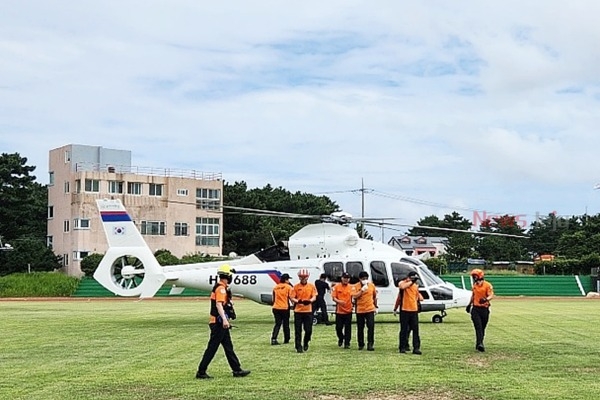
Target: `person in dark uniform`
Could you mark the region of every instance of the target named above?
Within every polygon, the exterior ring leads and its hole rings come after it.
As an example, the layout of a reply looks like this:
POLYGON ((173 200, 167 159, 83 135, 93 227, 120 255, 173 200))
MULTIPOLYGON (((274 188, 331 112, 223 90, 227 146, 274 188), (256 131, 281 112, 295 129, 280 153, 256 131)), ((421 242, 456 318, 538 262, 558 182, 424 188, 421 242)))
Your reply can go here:
POLYGON ((231 293, 229 286, 235 272, 229 265, 225 264, 218 268, 217 273, 219 280, 213 288, 211 295, 210 320, 209 324, 210 330, 210 337, 207 347, 199 364, 196 376, 199 379, 211 379, 212 377, 207 374, 207 369, 220 345, 223 347, 228 363, 232 370, 234 377, 244 377, 251 373, 249 370, 243 370, 237 357, 234 351, 233 345, 230 334, 230 324, 229 320, 235 319, 235 313, 231 301, 231 293))
POLYGON ((472 294, 469 304, 467 306, 466 310, 471 316, 476 335, 476 350, 483 352, 485 351, 484 340, 485 334, 485 330, 489 321, 490 309, 490 301, 494 296, 493 286, 488 282, 484 280, 484 272, 480 269, 473 269, 470 274, 473 279, 472 294))
POLYGON ((321 312, 322 321, 327 325, 331 325, 333 324, 329 321, 326 302, 324 297, 327 292, 331 290, 330 285, 326 282, 327 274, 321 274, 319 279, 315 281, 315 285, 317 292, 317 297, 315 303, 313 303, 313 314, 317 311, 321 312))
MULTIPOLYGON (((418 317, 419 311, 419 302, 423 300, 422 295, 419 293, 418 284, 419 275, 414 271, 410 271, 406 278, 400 281, 398 285, 399 291, 400 324, 399 345, 399 353, 406 353, 409 348, 409 336, 412 331, 413 354, 421 355, 421 344, 419 332, 419 321, 418 317)), ((394 311, 397 309, 395 305, 394 311)))

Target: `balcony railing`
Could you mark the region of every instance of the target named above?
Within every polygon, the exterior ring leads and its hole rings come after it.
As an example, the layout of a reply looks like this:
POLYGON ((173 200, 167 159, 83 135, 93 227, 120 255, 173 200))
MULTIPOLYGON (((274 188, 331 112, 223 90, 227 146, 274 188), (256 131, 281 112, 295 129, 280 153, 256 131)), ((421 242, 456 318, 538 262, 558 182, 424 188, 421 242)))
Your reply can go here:
POLYGON ((147 167, 115 165, 105 164, 103 165, 95 163, 76 163, 74 166, 76 172, 83 171, 103 172, 123 174, 132 174, 154 176, 188 178, 200 180, 207 180, 209 181, 222 179, 222 173, 212 173, 193 170, 170 168, 147 167))

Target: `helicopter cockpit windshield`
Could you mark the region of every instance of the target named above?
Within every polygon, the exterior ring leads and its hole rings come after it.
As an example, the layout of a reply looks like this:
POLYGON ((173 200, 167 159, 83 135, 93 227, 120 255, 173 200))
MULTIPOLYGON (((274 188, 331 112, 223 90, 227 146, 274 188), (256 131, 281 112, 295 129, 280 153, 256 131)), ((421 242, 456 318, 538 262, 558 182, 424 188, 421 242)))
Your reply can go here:
POLYGON ((401 258, 401 262, 409 263, 420 268, 420 277, 424 282, 427 286, 431 286, 440 284, 444 284, 444 281, 432 272, 422 261, 413 259, 405 258, 401 258))

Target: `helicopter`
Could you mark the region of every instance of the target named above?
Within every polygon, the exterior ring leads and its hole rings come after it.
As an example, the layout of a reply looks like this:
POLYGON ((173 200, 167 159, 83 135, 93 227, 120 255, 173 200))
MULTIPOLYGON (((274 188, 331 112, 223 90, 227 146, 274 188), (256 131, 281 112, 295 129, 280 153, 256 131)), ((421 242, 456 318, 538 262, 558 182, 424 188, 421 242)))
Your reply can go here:
MULTIPOLYGON (((398 292, 397 284, 412 271, 417 272, 419 290, 424 299, 421 304, 421 312, 435 312, 431 321, 440 324, 447 315, 446 310, 459 307, 466 307, 470 300, 471 292, 444 281, 430 270, 418 257, 408 256, 405 252, 386 244, 360 238, 356 230, 347 225, 354 220, 350 214, 343 212, 336 212, 324 217, 323 222, 307 225, 289 237, 287 242, 280 242, 247 256, 232 260, 168 266, 161 266, 144 240, 127 211, 119 199, 96 199, 109 247, 93 276, 102 286, 116 295, 129 297, 150 298, 164 285, 171 285, 170 295, 180 294, 187 288, 210 291, 218 280, 217 268, 225 263, 235 269, 231 287, 233 295, 267 305, 273 304, 272 290, 284 273, 289 274, 294 282, 299 269, 307 269, 312 277, 316 278, 325 273, 331 286, 341 282, 342 273, 347 272, 351 277, 350 283, 357 283, 360 271, 367 271, 378 292, 378 313, 392 313, 398 292)), ((325 298, 329 313, 334 312, 335 306, 328 291, 325 298)), ((272 216, 286 213, 271 212, 272 216)), ((240 207, 232 207, 241 210, 248 210, 240 207)))

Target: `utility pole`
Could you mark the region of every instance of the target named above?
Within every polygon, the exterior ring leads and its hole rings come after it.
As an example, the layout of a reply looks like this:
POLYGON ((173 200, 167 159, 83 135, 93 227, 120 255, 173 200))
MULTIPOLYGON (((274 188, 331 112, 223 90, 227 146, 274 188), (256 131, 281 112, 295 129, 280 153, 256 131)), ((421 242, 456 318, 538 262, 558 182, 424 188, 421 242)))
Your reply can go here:
POLYGON ((364 239, 365 235, 365 220, 364 222, 365 214, 365 180, 364 178, 360 178, 361 206, 360 204, 361 209, 361 213, 360 215, 363 220, 361 224, 362 231, 360 236, 364 239))

